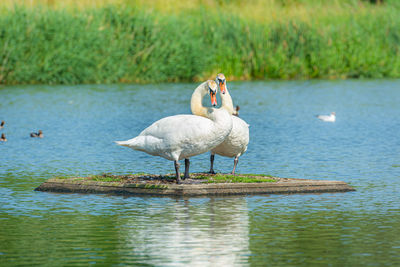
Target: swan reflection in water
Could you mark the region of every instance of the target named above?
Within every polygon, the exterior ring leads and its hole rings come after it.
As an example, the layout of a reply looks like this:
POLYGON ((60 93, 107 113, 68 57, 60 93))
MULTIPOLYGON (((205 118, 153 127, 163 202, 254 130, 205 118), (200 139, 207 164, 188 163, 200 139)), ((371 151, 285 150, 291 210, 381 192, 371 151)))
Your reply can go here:
POLYGON ((148 265, 177 266, 228 266, 248 264, 249 251, 249 224, 248 209, 246 199, 237 197, 223 199, 197 199, 172 201, 156 210, 150 208, 145 210, 139 218, 133 216, 126 223, 126 231, 120 231, 121 239, 125 239, 125 247, 131 247, 136 257, 141 255, 148 265))

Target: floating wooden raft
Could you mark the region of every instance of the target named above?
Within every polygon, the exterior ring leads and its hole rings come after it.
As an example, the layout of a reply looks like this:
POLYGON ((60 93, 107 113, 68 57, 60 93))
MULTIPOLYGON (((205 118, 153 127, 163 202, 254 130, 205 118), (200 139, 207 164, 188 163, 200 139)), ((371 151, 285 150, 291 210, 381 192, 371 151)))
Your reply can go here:
POLYGON ((344 182, 337 181, 285 178, 271 177, 272 182, 232 183, 204 183, 204 180, 198 179, 186 179, 183 184, 175 184, 171 179, 166 182, 160 182, 154 179, 148 180, 137 180, 122 179, 118 181, 100 181, 87 178, 78 177, 76 178, 52 178, 41 184, 35 191, 55 192, 76 193, 96 193, 126 195, 130 195, 135 196, 140 195, 163 196, 210 196, 264 194, 283 194, 341 192, 355 191, 355 189, 344 182))

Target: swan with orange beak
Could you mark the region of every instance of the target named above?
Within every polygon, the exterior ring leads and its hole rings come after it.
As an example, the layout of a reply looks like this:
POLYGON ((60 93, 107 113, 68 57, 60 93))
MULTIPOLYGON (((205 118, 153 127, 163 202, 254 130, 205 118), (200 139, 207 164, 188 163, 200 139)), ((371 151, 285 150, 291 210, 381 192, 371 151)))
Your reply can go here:
MULTIPOLYGON (((227 137, 222 143, 211 150, 210 163, 210 173, 215 173, 213 168, 215 153, 222 156, 234 158, 234 165, 233 169, 231 173, 234 175, 238 163, 238 159, 247 149, 249 141, 249 125, 243 120, 236 116, 232 116, 237 112, 233 107, 232 99, 228 91, 226 84, 226 80, 225 75, 221 73, 216 76, 216 81, 220 88, 222 104, 221 108, 226 109, 231 114, 232 122, 232 129, 230 133, 227 137)), ((198 115, 202 115, 194 113, 192 114, 198 115)))
POLYGON ((178 115, 166 117, 155 122, 144 130, 137 136, 129 140, 123 141, 116 141, 117 145, 125 146, 135 150, 142 151, 154 156, 159 156, 174 162, 177 183, 181 183, 179 167, 180 168, 179 160, 185 159, 185 173, 184 178, 189 177, 189 158, 206 152, 222 143, 229 134, 232 128, 232 119, 230 113, 225 107, 217 108, 206 108, 201 105, 202 98, 208 93, 210 94, 212 105, 216 107, 216 95, 218 87, 215 81, 210 80, 198 86, 192 96, 192 103, 191 107, 204 117, 192 115, 178 115))

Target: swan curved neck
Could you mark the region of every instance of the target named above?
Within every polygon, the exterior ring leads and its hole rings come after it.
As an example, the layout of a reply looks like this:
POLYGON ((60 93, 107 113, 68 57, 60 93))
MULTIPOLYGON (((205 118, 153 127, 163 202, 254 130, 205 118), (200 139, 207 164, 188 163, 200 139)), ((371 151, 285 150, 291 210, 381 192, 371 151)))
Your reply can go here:
POLYGON ((227 87, 225 83, 225 94, 219 94, 221 95, 221 99, 222 103, 221 107, 226 109, 229 113, 230 114, 234 114, 235 112, 234 108, 233 107, 233 103, 232 99, 230 95, 227 87))
POLYGON ((207 90, 205 87, 207 86, 207 82, 204 82, 197 87, 193 93, 191 99, 191 110, 192 114, 200 116, 207 117, 207 108, 202 105, 202 101, 203 97, 207 94, 207 90))

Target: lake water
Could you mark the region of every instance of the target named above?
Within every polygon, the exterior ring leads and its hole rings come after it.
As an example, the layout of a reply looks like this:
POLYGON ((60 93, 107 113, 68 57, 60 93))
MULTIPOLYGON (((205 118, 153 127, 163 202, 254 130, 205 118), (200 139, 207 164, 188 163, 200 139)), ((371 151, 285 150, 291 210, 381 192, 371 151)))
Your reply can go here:
MULTIPOLYGON (((0 120, 7 121, 4 130, 9 142, 0 143, 0 265, 41 265, 54 266, 99 264, 104 265, 189 266, 312 266, 387 266, 400 265, 400 80, 382 80, 378 81, 323 81, 259 82, 227 83, 235 104, 241 106, 240 117, 250 124, 250 143, 247 152, 240 158, 237 173, 261 173, 287 177, 346 181, 356 188, 357 192, 339 193, 177 199, 169 198, 45 193, 32 190, 53 175, 86 175, 107 172, 118 174, 145 172, 157 174, 174 171, 173 163, 164 159, 115 145, 113 140, 125 140, 139 134, 141 130, 162 117, 190 112, 190 97, 197 84, 44 86, 20 86, 0 87, 0 120), (337 120, 334 124, 320 121, 314 115, 328 113, 336 111, 337 120), (29 138, 29 132, 43 130, 45 138, 29 138)), ((199 172, 209 170, 208 153, 191 158, 191 172, 199 172)), ((219 172, 230 172, 234 160, 216 156, 215 168, 219 172)))

